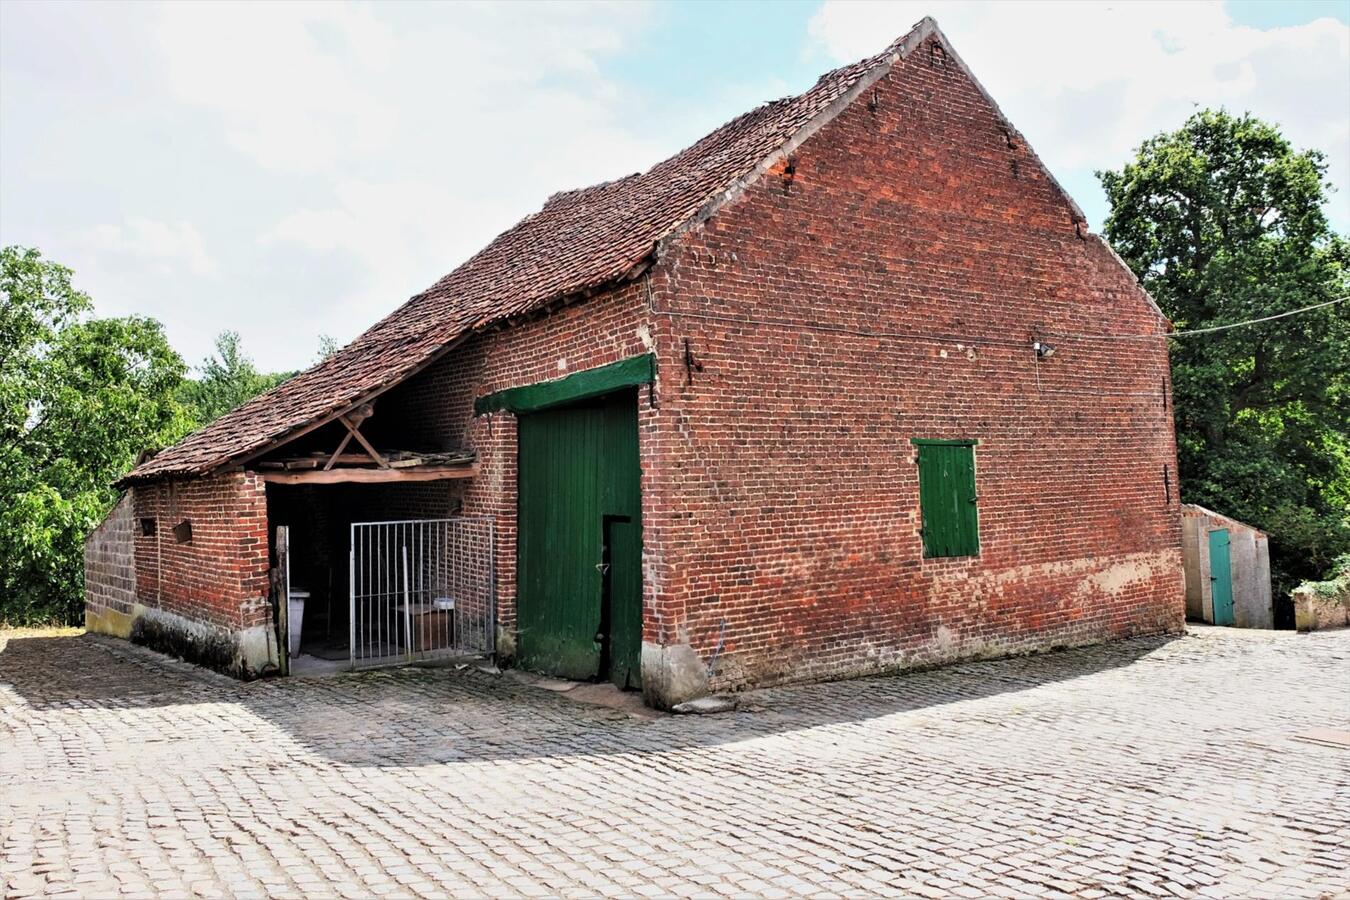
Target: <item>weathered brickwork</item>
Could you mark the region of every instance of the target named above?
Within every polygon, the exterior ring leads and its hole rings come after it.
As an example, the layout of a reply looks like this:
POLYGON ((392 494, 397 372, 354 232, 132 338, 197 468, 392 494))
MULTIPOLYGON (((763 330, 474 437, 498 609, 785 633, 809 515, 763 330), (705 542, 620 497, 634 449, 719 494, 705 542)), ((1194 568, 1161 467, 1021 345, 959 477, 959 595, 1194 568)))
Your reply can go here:
POLYGON ((466 513, 492 515, 497 523, 499 624, 508 635, 514 623, 516 428, 511 414, 472 416, 473 398, 657 350, 658 385, 639 392, 646 583, 644 640, 661 645, 688 643, 714 667, 714 688, 839 675, 1177 629, 1182 617, 1174 453, 1163 342, 1089 340, 1072 336, 1158 332, 1162 319, 1101 241, 1080 231, 1068 202, 963 71, 924 47, 796 151, 791 176, 781 167, 687 235, 640 281, 545 316, 477 336, 381 399, 366 429, 378 445, 478 450, 481 474, 473 481, 423 488, 466 513), (976 438, 981 554, 970 559, 924 560, 920 535, 915 437, 976 438), (1038 362, 1030 344, 1038 336, 1056 345, 1056 355, 1038 362), (685 339, 699 368, 686 367, 685 339))
POLYGON ((1167 357, 1163 341, 1103 341, 1066 336, 1158 332, 1163 322, 1127 271, 1095 237, 1081 237, 1068 204, 1024 145, 961 69, 925 45, 797 150, 790 160, 685 237, 654 296, 661 406, 645 457, 651 462, 644 508, 645 539, 654 600, 649 641, 690 642, 705 660, 717 653, 714 687, 825 676, 1179 629, 1183 611, 1167 357), (975 438, 981 552, 977 558, 923 559, 914 438, 975 438), (1039 363, 1030 346, 1039 333, 1058 350, 1039 363), (702 369, 684 375, 685 340, 702 369))
POLYGON ((115 631, 119 621, 130 621, 136 600, 136 579, 134 547, 136 522, 132 495, 127 491, 120 499, 101 524, 87 536, 84 547, 86 612, 87 627, 93 631, 115 631))
POLYGON ((275 636, 269 594, 268 526, 264 484, 256 474, 235 470, 204 478, 141 485, 134 488, 136 587, 137 615, 130 632, 131 639, 243 677, 255 677, 276 661, 275 636), (190 523, 190 539, 181 540, 175 529, 184 523, 190 523))

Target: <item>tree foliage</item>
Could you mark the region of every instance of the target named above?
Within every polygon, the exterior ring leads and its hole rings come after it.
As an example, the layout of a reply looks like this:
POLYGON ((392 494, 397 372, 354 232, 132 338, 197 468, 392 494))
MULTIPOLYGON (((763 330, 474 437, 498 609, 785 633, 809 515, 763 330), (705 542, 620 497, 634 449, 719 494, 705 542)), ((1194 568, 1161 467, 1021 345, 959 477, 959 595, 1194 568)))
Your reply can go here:
MULTIPOLYGON (((1121 171, 1098 172, 1111 206, 1104 233, 1179 330, 1204 328, 1254 319, 1350 295, 1350 244, 1331 229, 1322 209, 1329 189, 1321 153, 1294 150, 1276 127, 1249 116, 1203 110, 1176 131, 1151 137, 1121 171)), ((1280 591, 1327 571, 1336 557, 1350 550, 1350 441, 1346 424, 1350 419, 1350 302, 1290 317, 1171 341, 1182 497, 1252 524, 1270 533, 1273 576, 1280 591)))
POLYGON ((18 622, 50 620, 77 621, 82 597, 82 546, 84 537, 116 499, 111 483, 127 469, 140 449, 169 443, 187 430, 191 423, 174 397, 185 371, 181 358, 171 349, 158 322, 142 317, 90 319, 90 299, 71 285, 71 270, 43 258, 37 250, 10 247, 0 250, 0 509, 0 619, 18 622))
POLYGON ((182 358, 170 347, 159 322, 145 317, 94 318, 90 298, 72 285, 72 271, 31 249, 11 247, 0 250, 0 514, 0 623, 80 622, 83 600, 83 540, 118 499, 113 483, 131 467, 140 451, 164 447, 290 375, 260 373, 243 351, 237 334, 228 331, 217 338, 215 354, 202 363, 196 379, 189 378, 182 358))
POLYGON ((250 358, 242 350, 240 337, 237 332, 225 331, 218 336, 215 343, 215 354, 204 360, 198 370, 199 377, 183 382, 179 397, 197 425, 206 424, 260 393, 271 389, 295 373, 260 373, 250 358))

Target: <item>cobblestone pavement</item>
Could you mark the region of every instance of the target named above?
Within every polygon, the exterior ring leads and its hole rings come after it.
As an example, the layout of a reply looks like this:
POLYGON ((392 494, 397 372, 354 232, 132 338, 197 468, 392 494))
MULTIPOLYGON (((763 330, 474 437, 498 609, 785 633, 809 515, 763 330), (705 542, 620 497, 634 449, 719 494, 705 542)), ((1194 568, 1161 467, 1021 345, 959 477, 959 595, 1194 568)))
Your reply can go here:
POLYGON ((288 896, 883 894, 941 897, 1032 896, 1348 896, 1350 864, 1350 748, 1296 737, 1313 729, 1350 729, 1350 630, 1305 635, 1203 628, 1175 640, 1152 639, 894 677, 774 689, 746 695, 747 709, 719 716, 638 718, 472 669, 408 670, 240 684, 117 641, 88 637, 0 639, 0 863, 6 894, 288 896))

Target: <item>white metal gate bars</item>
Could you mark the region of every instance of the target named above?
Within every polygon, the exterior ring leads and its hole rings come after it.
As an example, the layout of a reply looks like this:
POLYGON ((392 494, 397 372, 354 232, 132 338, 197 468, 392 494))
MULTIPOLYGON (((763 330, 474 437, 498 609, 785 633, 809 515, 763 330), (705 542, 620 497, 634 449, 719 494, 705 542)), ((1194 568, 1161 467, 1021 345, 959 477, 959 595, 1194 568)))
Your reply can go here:
POLYGON ((352 668, 396 664, 457 655, 488 655, 495 649, 495 612, 494 529, 491 517, 460 517, 448 519, 352 523, 350 558, 350 643, 352 668))

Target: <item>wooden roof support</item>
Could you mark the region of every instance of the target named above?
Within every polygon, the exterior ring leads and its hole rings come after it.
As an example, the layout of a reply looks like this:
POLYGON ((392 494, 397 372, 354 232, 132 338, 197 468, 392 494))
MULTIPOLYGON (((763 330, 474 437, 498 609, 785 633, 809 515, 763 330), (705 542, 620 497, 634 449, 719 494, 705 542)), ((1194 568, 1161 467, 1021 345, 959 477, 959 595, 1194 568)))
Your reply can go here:
POLYGON ((429 466, 406 468, 361 469, 351 468, 319 469, 300 471, 263 471, 257 472, 265 482, 283 484, 381 483, 434 481, 472 478, 478 474, 478 465, 464 466, 429 466))
POLYGON ((389 463, 368 441, 358 430, 365 419, 373 415, 373 405, 365 404, 349 413, 341 415, 337 418, 346 428, 348 432, 333 457, 324 468, 329 469, 338 456, 348 443, 349 439, 354 438, 380 467, 385 469, 389 468, 389 463))
POLYGON ((343 437, 337 448, 322 468, 326 471, 331 470, 334 465, 341 457, 347 445, 351 440, 353 432, 349 431, 343 437))

